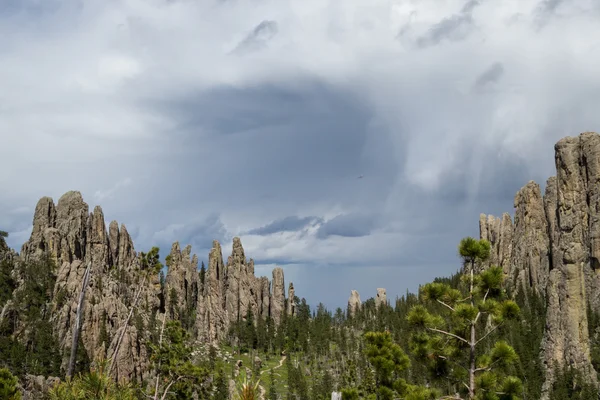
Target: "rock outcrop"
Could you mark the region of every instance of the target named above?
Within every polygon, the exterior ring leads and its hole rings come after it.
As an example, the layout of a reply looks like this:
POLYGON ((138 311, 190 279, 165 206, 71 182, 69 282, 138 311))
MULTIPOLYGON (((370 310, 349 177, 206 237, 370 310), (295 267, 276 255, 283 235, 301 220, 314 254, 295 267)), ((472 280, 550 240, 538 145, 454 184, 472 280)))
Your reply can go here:
POLYGON ((348 312, 351 317, 352 317, 359 311, 362 304, 359 292, 355 290, 351 290, 351 294, 348 301, 348 312))
POLYGON ((246 313, 251 312, 255 321, 259 318, 272 318, 276 325, 280 323, 285 304, 284 279, 283 269, 279 268, 273 269, 273 280, 272 285, 267 277, 254 277, 254 261, 246 259, 244 250, 240 238, 236 237, 233 241, 232 254, 228 258, 228 264, 224 266, 221 247, 217 240, 213 242, 213 247, 210 252, 208 266, 203 290, 198 294, 196 327, 200 339, 215 342, 224 338, 231 323, 248 318, 246 313))
POLYGON ((504 213, 501 218, 496 217, 489 215, 481 214, 479 223, 480 229, 480 237, 489 241, 492 245, 492 249, 489 260, 485 265, 494 265, 501 266, 505 274, 509 274, 511 252, 512 246, 512 240, 513 226, 509 213, 504 213))
POLYGON ((543 197, 538 183, 528 182, 515 196, 515 217, 513 226, 507 213, 501 219, 483 215, 480 218, 480 237, 490 241, 492 245, 491 263, 502 266, 509 283, 515 291, 530 288, 546 298, 547 317, 542 356, 546 370, 546 381, 543 388, 543 398, 547 398, 557 368, 568 365, 578 369, 591 383, 596 383, 596 374, 591 362, 587 315, 587 307, 600 313, 600 135, 589 131, 576 137, 567 137, 560 140, 555 146, 556 177, 548 178, 543 197))
MULTIPOLYGON (((96 206, 91 214, 79 191, 72 191, 63 195, 55 206, 51 198, 45 197, 39 200, 34 216, 31 238, 22 246, 21 257, 25 261, 48 255, 56 265, 56 283, 54 287, 54 309, 52 317, 54 331, 64 355, 71 344, 71 336, 77 308, 77 300, 86 266, 91 264, 91 276, 86 296, 81 333, 82 344, 91 359, 107 356, 111 357, 115 347, 115 339, 110 343, 101 340, 101 332, 106 331, 109 338, 116 338, 127 315, 135 292, 139 289, 141 298, 147 307, 140 309, 140 320, 147 322, 151 313, 157 311, 160 287, 157 276, 151 276, 141 269, 130 238, 124 225, 119 230, 117 222, 112 222, 107 232, 102 209, 96 206)), ((148 332, 140 331, 134 326, 129 326, 125 335, 116 362, 116 374, 119 379, 144 379, 148 364, 147 350, 144 342, 148 332)), ((67 360, 66 355, 63 359, 63 368, 67 360)))
POLYGON ((164 298, 167 315, 172 319, 181 319, 183 315, 196 308, 198 300, 198 282, 199 278, 198 269, 198 259, 196 255, 191 256, 191 246, 186 246, 182 252, 179 243, 175 242, 172 246, 171 251, 167 259, 168 273, 165 280, 165 294, 164 298))
POLYGON ((290 282, 288 290, 288 294, 287 313, 288 315, 293 316, 296 314, 295 292, 294 286, 292 282, 290 282))
MULTIPOLYGON (((209 254, 204 284, 200 284, 197 255, 191 255, 191 246, 181 248, 178 242, 174 243, 166 260, 168 271, 162 288, 158 272, 146 267, 134 249, 133 242, 124 225, 113 221, 107 227, 102 210, 98 205, 91 213, 80 192, 72 191, 63 195, 56 205, 50 197, 41 197, 36 207, 31 235, 18 256, 24 262, 48 257, 56 266, 51 320, 54 332, 58 340, 64 368, 67 362, 79 296, 86 267, 90 265, 91 275, 86 293, 80 337, 83 348, 92 360, 104 357, 115 358, 116 379, 143 381, 149 377, 149 359, 146 345, 152 328, 165 314, 167 319, 179 320, 197 336, 198 340, 214 342, 224 338, 231 323, 245 319, 249 310, 255 319, 271 317, 279 324, 285 305, 283 269, 277 268, 273 271, 273 286, 266 277, 258 278, 254 276, 254 261, 246 259, 240 238, 234 238, 232 252, 224 265, 221 246, 216 240, 209 254), (122 326, 133 306, 136 314, 127 327, 122 326), (117 339, 124 328, 126 333, 116 355, 117 339), (135 297, 139 299, 134 308, 135 297)), ((291 284, 291 296, 295 292, 291 284)))
POLYGON ((387 298, 386 289, 384 288, 377 288, 377 294, 375 299, 375 303, 377 308, 383 305, 387 305, 387 298))
POLYGON ((283 312, 285 307, 285 286, 283 270, 280 268, 275 268, 272 273, 273 277, 272 284, 272 288, 273 292, 271 300, 271 316, 275 324, 275 325, 279 325, 281 321, 283 312))

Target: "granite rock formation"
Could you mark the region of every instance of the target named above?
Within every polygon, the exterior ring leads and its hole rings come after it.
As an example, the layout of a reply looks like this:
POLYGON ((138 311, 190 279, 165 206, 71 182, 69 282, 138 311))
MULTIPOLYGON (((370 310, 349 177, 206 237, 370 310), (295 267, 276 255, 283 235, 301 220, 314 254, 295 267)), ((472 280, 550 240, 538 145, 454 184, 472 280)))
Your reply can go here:
POLYGON ((98 205, 91 213, 80 192, 72 191, 64 194, 56 205, 49 196, 39 199, 34 215, 32 233, 17 256, 22 262, 48 257, 56 266, 51 321, 63 355, 63 368, 66 368, 79 295, 86 267, 91 264, 91 276, 86 293, 81 331, 81 343, 91 360, 101 357, 115 357, 115 372, 117 379, 142 381, 150 376, 147 343, 150 333, 150 326, 163 318, 180 320, 192 328, 199 341, 215 342, 225 337, 231 323, 245 319, 249 310, 255 318, 273 318, 278 324, 285 306, 284 279, 283 269, 277 268, 273 271, 273 284, 265 277, 254 277, 254 260, 247 260, 240 239, 233 238, 232 253, 224 264, 220 243, 215 240, 209 255, 204 284, 201 285, 198 270, 198 257, 191 254, 191 246, 181 248, 178 242, 174 243, 166 260, 168 270, 162 288, 158 272, 144 269, 125 225, 112 221, 107 228, 102 210, 98 205), (139 298, 133 318, 128 325, 118 355, 114 355, 117 339, 138 292, 139 298))
POLYGON ((528 287, 545 297, 547 306, 546 327, 543 343, 542 356, 546 370, 546 381, 543 388, 545 399, 555 376, 555 370, 565 365, 569 365, 581 371, 592 383, 596 383, 596 374, 591 362, 587 315, 586 311, 588 307, 597 312, 600 310, 600 134, 585 132, 576 137, 565 137, 555 144, 556 176, 548 179, 543 197, 539 185, 530 181, 516 194, 514 204, 515 210, 514 225, 506 213, 501 219, 484 215, 480 215, 480 237, 491 241, 492 255, 488 264, 501 265, 513 290, 518 291, 528 287))
POLYGON ((382 305, 387 305, 387 298, 386 289, 384 288, 377 288, 377 292, 375 300, 376 307, 380 307, 382 305))
POLYGON ((362 304, 359 292, 355 290, 352 290, 348 302, 348 312, 351 317, 353 316, 359 311, 362 304))
POLYGON ((287 315, 288 314, 290 316, 294 316, 296 313, 295 292, 294 286, 292 282, 290 282, 288 289, 287 315))

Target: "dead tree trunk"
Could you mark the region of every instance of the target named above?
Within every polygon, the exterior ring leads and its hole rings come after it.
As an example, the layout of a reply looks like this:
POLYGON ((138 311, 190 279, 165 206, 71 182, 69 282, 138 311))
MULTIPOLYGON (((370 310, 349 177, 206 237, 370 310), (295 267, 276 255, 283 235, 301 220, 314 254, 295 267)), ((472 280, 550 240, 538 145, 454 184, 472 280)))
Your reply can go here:
POLYGON ((81 317, 83 309, 84 304, 85 292, 86 292, 90 276, 91 262, 89 262, 85 271, 83 279, 82 288, 80 294, 77 308, 76 319, 75 324, 73 330, 73 338, 69 363, 67 371, 67 377, 72 378, 74 371, 76 355, 79 342, 79 338, 81 326, 81 317))

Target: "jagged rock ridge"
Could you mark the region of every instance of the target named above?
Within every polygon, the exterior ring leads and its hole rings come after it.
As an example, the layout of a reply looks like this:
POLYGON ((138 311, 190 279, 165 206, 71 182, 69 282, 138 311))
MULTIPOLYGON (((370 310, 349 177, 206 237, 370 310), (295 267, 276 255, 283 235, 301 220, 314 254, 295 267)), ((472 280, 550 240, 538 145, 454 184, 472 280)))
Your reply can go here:
POLYGON ((600 184, 600 135, 592 132, 585 132, 576 137, 565 137, 555 144, 556 176, 548 179, 543 197, 538 184, 532 181, 528 183, 516 194, 514 203, 515 211, 514 224, 506 212, 501 219, 484 215, 480 215, 480 237, 490 241, 492 245, 491 263, 502 266, 510 284, 515 291, 530 287, 546 299, 547 308, 546 323, 542 356, 546 370, 546 381, 542 390, 546 399, 557 369, 567 364, 580 370, 592 383, 596 383, 596 373, 591 362, 587 317, 586 310, 588 306, 593 310, 600 311, 600 184))
MULTIPOLYGON (((255 318, 271 318, 278 324, 285 309, 284 274, 280 267, 273 271, 273 289, 267 277, 254 277, 254 261, 246 259, 240 238, 233 238, 232 254, 224 265, 221 246, 217 240, 213 242, 204 283, 200 281, 197 256, 191 254, 191 245, 181 249, 179 242, 174 243, 166 260, 168 271, 162 288, 158 274, 144 270, 125 225, 112 220, 107 229, 102 209, 97 205, 91 213, 80 192, 72 191, 64 194, 55 205, 51 198, 45 196, 39 200, 35 210, 31 237, 22 247, 19 258, 25 261, 47 256, 56 264, 56 281, 52 305, 52 324, 63 353, 63 368, 66 367, 79 294, 86 265, 91 264, 91 279, 87 290, 81 332, 82 343, 90 358, 112 357, 117 339, 138 291, 139 301, 134 313, 136 322, 130 321, 115 361, 117 379, 144 381, 148 376, 148 352, 144 341, 150 336, 150 326, 166 313, 167 319, 178 319, 189 323, 198 340, 215 342, 225 337, 231 323, 245 318, 248 311, 252 312, 255 318)), ((291 296, 295 291, 290 283, 291 296)))

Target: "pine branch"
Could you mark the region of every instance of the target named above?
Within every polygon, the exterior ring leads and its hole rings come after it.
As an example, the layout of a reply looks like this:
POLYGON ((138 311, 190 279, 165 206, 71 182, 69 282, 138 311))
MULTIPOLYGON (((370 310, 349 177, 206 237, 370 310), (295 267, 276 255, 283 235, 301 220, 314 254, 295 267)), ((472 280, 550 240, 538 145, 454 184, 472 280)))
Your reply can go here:
POLYGON ((467 344, 470 344, 470 342, 463 338, 459 336, 446 331, 441 330, 434 328, 430 328, 428 327, 427 329, 432 331, 450 336, 463 342, 467 344))
POLYGON ((481 338, 474 344, 476 345, 483 340, 492 333, 499 328, 502 324, 498 324, 500 325, 497 325, 489 331, 481 338))
POLYGON ((449 361, 462 368, 466 371, 468 371, 468 368, 467 368, 463 365, 458 362, 453 360, 449 358, 444 356, 438 355, 438 359, 439 358, 449 361))

